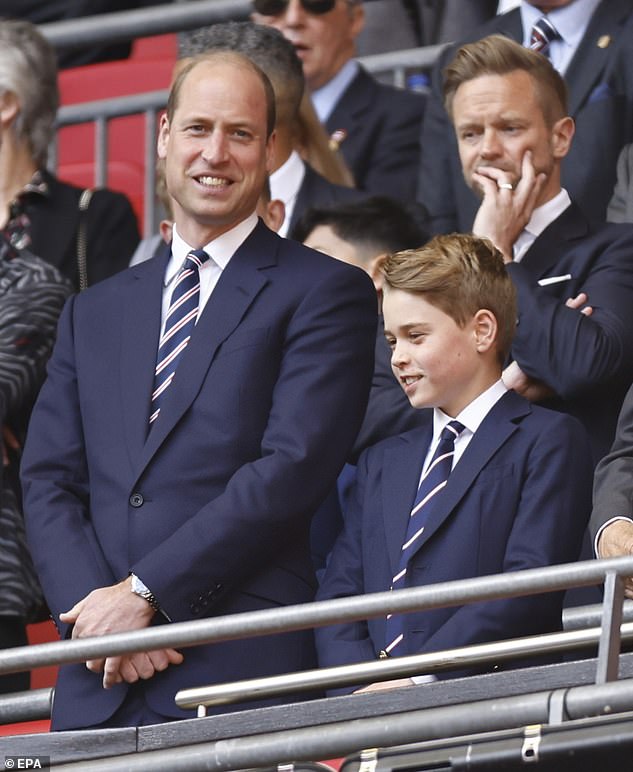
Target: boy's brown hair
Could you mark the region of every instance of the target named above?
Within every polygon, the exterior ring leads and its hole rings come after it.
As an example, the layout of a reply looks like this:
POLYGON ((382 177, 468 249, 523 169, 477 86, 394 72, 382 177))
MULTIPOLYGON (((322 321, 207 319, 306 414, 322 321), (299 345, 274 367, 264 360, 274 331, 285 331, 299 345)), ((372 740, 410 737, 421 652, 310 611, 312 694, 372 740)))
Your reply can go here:
POLYGON ((486 309, 493 313, 497 321, 497 354, 502 363, 510 350, 516 324, 516 294, 514 285, 506 269, 501 252, 487 239, 464 234, 438 235, 421 248, 401 251, 387 256, 380 265, 380 270, 388 286, 409 292, 423 294, 425 299, 451 317, 461 328, 481 309, 486 309))
POLYGON ((457 89, 464 83, 486 75, 507 75, 516 71, 525 71, 532 79, 537 97, 546 123, 550 128, 556 121, 568 115, 568 93, 565 81, 552 65, 548 58, 537 52, 533 51, 502 35, 491 35, 473 43, 462 46, 445 69, 443 86, 444 102, 448 114, 452 117, 452 104, 457 89))

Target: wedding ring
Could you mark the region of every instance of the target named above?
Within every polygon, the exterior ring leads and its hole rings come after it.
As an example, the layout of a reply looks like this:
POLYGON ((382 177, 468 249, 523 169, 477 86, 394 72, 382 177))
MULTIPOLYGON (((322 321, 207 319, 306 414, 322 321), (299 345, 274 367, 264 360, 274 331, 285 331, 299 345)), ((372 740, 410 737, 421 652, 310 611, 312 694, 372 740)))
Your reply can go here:
POLYGON ((512 191, 513 187, 512 183, 508 182, 498 182, 497 184, 499 189, 509 190, 512 191))

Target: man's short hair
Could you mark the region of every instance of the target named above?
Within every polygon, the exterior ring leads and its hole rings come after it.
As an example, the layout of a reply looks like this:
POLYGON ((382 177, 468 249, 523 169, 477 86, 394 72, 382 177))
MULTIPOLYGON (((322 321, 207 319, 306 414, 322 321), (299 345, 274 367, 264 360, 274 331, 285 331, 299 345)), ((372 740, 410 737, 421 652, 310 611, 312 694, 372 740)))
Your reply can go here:
POLYGON ((261 81, 265 95, 267 114, 267 139, 272 133, 275 126, 276 118, 275 95, 269 79, 259 66, 248 57, 240 53, 226 50, 218 50, 192 57, 179 71, 171 87, 167 103, 166 112, 170 124, 177 108, 181 89, 184 82, 191 70, 204 61, 213 62, 222 62, 231 63, 252 71, 261 81))
POLYGON ((338 238, 353 245, 363 253, 358 256, 368 262, 377 255, 415 248, 425 243, 430 238, 423 225, 426 211, 420 204, 407 205, 388 196, 374 196, 363 199, 327 207, 312 207, 303 214, 293 229, 292 238, 303 242, 317 226, 329 226, 338 238))
POLYGON ((278 118, 290 123, 296 119, 304 90, 305 82, 302 63, 297 54, 293 45, 280 31, 275 28, 246 21, 238 22, 232 21, 199 28, 191 32, 184 32, 179 34, 179 58, 191 57, 217 50, 226 50, 235 51, 246 56, 258 65, 271 81, 276 99, 278 118))
POLYGON ((394 288, 423 295, 426 300, 452 318, 462 328, 481 308, 493 312, 498 324, 497 351, 500 361, 504 360, 509 353, 516 324, 516 294, 514 285, 506 269, 501 252, 487 239, 464 234, 438 235, 419 249, 402 251, 388 256, 381 262, 380 269, 387 285, 394 288))
POLYGON ((445 69, 443 86, 444 102, 448 114, 452 117, 452 107, 455 94, 460 85, 477 78, 488 75, 507 75, 513 72, 523 70, 532 78, 546 123, 549 127, 568 114, 568 96, 567 87, 563 78, 554 68, 548 58, 537 52, 533 51, 502 35, 491 35, 475 42, 462 46, 445 69))

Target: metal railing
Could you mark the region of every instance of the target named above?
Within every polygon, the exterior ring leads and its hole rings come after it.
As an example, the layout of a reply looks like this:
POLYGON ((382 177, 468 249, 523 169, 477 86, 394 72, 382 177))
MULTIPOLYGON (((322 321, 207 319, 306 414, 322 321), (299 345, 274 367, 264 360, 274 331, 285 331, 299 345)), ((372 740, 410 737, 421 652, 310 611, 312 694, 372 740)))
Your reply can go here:
MULTIPOLYGON (((591 716, 605 716, 606 732, 612 715, 633 710, 633 679, 603 685, 578 686, 567 689, 545 691, 513 697, 469 702, 462 704, 410 711, 389 717, 379 716, 328 724, 325 731, 321 726, 286 730, 211 742, 204 742, 104 759, 59 765, 60 772, 75 770, 83 772, 189 772, 195 770, 214 770, 218 772, 266 767, 283 763, 340 757, 359 750, 398 746, 425 741, 521 727, 525 727, 525 736, 538 739, 543 725, 576 720, 591 716)), ((376 759, 376 751, 365 754, 368 762, 376 759)), ((360 768, 370 770, 376 767, 368 765, 360 768)))
MULTIPOLYGON (((472 578, 466 582, 460 580, 407 589, 363 595, 178 623, 100 637, 60 641, 8 649, 0 652, 0 674, 18 672, 38 667, 63 664, 162 648, 177 648, 261 636, 383 616, 388 613, 402 613, 457 606, 472 602, 513 597, 598 584, 605 580, 606 588, 599 645, 599 677, 608 680, 613 677, 613 662, 617 665, 623 593, 619 591, 609 592, 609 587, 622 588, 622 577, 633 575, 633 556, 606 560, 587 561, 472 578)), ((395 660, 382 660, 375 664, 392 667, 395 660)))

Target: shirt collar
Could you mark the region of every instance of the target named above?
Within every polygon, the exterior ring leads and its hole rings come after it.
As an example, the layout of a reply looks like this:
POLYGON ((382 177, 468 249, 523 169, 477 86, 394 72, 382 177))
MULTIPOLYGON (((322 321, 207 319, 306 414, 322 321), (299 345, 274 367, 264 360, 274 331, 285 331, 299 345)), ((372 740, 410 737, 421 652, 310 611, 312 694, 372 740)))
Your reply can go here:
POLYGON ((508 390, 500 378, 491 386, 472 401, 453 419, 438 408, 434 408, 433 417, 433 442, 437 441, 442 431, 451 420, 457 420, 465 426, 468 431, 474 434, 492 408, 497 402, 508 390))
POLYGON ((289 157, 282 166, 272 173, 269 178, 272 199, 281 199, 286 205, 297 196, 305 175, 305 163, 296 151, 292 151, 289 157))
MULTIPOLYGON (((257 225, 258 219, 257 214, 253 213, 240 223, 203 246, 204 251, 211 257, 213 262, 222 270, 226 267, 239 246, 243 243, 257 225)), ((181 268, 187 255, 194 248, 186 243, 178 232, 177 225, 173 224, 171 256, 166 268, 164 282, 165 286, 169 285, 181 268)), ((200 269, 204 270, 205 266, 200 269)))
POLYGON ((561 36, 563 43, 575 50, 582 40, 591 17, 602 0, 574 0, 567 5, 544 14, 537 8, 526 2, 521 3, 520 9, 524 33, 524 45, 529 46, 531 29, 534 23, 545 14, 561 36))
POLYGON ((558 217, 570 206, 571 202, 570 196, 566 190, 562 188, 558 194, 542 205, 533 210, 532 214, 529 221, 524 229, 535 237, 537 237, 544 231, 546 227, 558 217))
POLYGON ((350 59, 343 66, 326 84, 312 92, 312 99, 317 115, 322 123, 326 122, 342 95, 358 73, 360 66, 356 60, 350 59))

